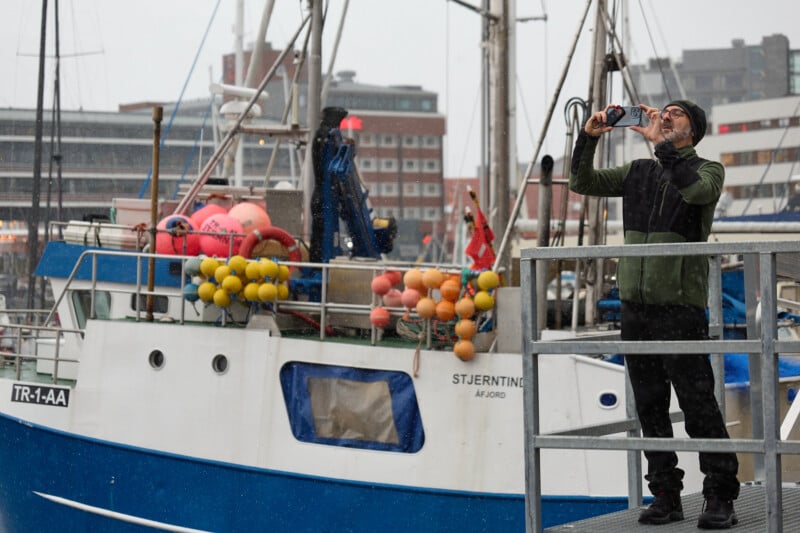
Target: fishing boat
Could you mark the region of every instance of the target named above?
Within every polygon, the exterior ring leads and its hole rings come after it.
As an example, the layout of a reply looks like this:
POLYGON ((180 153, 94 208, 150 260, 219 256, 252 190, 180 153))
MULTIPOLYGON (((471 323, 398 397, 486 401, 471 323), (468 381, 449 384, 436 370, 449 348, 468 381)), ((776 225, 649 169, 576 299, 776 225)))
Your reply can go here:
MULTIPOLYGON (((207 181, 259 94, 254 94, 198 179, 167 212, 152 208, 149 224, 68 221, 60 239, 49 240, 34 275, 50 282, 54 304, 34 321, 29 310, 5 310, 0 376, 0 529, 11 532, 112 530, 223 531, 523 531, 526 525, 521 296, 508 271, 497 267, 481 210, 476 204, 472 264, 402 264, 383 259, 394 238, 392 221, 374 217, 354 162, 355 144, 340 127, 348 111, 333 107, 322 112, 308 136, 313 170, 311 238, 308 245, 286 228, 295 221, 273 216, 291 196, 276 190, 247 191, 207 181)), ((540 430, 554 433, 626 419, 624 367, 594 356, 563 355, 539 357, 540 430)), ((542 523, 551 526, 628 507, 626 455, 596 450, 542 450, 542 523)), ((687 470, 686 491, 700 490, 699 473, 687 470)))

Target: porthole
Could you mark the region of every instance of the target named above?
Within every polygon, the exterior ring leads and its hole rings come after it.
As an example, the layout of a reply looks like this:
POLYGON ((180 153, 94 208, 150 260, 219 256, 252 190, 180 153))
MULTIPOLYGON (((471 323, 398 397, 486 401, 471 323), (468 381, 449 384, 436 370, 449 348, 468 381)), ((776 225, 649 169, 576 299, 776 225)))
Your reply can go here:
POLYGON ((154 369, 160 369, 164 366, 165 362, 165 357, 162 351, 158 350, 154 350, 150 352, 148 359, 150 366, 154 369))
POLYGON ((227 357, 221 354, 217 354, 212 360, 212 367, 215 372, 219 374, 223 374, 227 371, 228 367, 228 362, 227 357))
POLYGON ((615 392, 611 391, 604 391, 599 394, 598 399, 599 406, 604 409, 611 409, 615 408, 619 404, 619 400, 618 396, 615 392))

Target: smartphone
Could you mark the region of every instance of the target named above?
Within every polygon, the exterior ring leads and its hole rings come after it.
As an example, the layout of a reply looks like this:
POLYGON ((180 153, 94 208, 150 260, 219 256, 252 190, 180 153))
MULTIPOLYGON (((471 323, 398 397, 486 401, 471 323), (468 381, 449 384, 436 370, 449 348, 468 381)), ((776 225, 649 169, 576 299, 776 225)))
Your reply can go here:
POLYGON ((637 106, 613 106, 607 110, 607 120, 606 125, 615 127, 640 126, 642 125, 642 110, 637 106))

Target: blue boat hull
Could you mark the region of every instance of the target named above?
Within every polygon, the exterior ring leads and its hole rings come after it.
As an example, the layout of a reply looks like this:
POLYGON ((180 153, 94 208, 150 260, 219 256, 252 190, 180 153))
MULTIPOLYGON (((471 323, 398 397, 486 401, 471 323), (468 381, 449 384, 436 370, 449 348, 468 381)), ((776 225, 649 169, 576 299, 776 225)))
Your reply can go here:
MULTIPOLYGON (((38 426, 0 415, 0 431, 4 445, 0 453, 0 527, 5 532, 58 531, 153 531, 130 520, 148 520, 179 527, 211 531, 407 532, 412 531, 462 532, 475 531, 497 532, 524 531, 524 498, 520 495, 495 495, 423 489, 311 477, 200 460, 84 438, 38 426), (76 504, 52 501, 45 496, 63 498, 76 504)), ((548 497, 543 503, 543 515, 546 526, 622 509, 627 502, 619 498, 548 497)))

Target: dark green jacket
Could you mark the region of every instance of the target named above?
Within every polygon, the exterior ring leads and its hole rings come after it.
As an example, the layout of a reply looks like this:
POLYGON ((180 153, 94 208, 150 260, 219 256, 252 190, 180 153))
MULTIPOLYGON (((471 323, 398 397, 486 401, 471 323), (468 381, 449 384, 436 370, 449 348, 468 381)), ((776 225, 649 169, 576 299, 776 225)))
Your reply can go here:
MULTIPOLYGON (((724 169, 721 164, 699 158, 691 145, 678 150, 669 141, 658 144, 655 149, 656 160, 640 159, 619 167, 606 169, 594 169, 593 163, 597 140, 581 131, 574 150, 570 180, 570 190, 585 195, 623 197, 624 243, 631 244, 706 242, 710 232, 716 204, 724 182, 724 169)), ((638 303, 661 305, 674 304, 687 304, 702 308, 706 308, 708 289, 708 261, 706 256, 666 256, 662 257, 629 257, 620 259, 617 275, 621 299, 638 303)))

